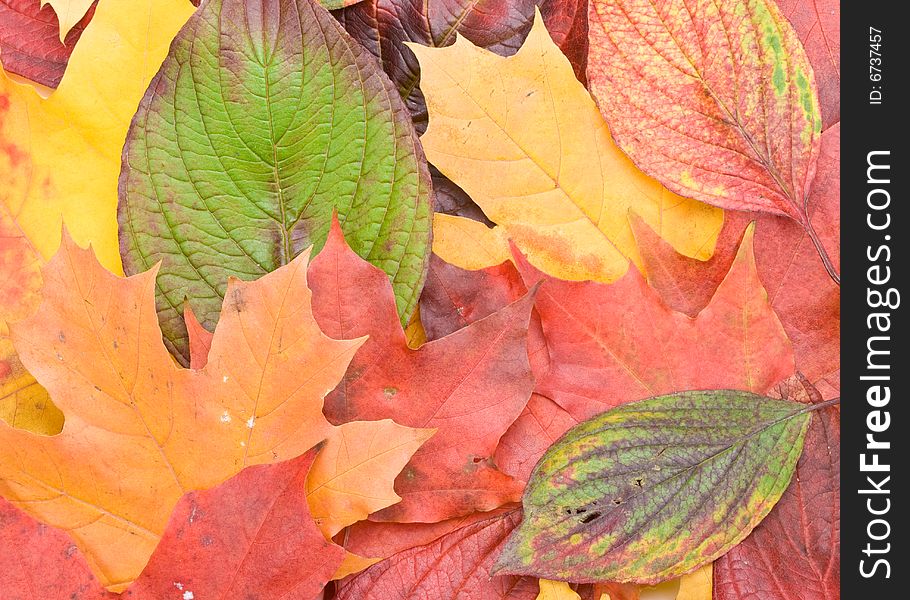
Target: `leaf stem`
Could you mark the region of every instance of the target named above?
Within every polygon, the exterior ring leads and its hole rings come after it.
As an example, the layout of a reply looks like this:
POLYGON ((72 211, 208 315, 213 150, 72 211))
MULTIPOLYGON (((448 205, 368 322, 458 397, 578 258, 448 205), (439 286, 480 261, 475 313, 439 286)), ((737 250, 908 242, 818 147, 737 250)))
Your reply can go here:
POLYGON ((840 403, 840 396, 829 400, 818 403, 811 404, 806 406, 796 413, 794 414, 803 414, 812 412, 835 405, 840 403))
POLYGON ((840 276, 837 272, 827 252, 811 222, 812 221, 806 213, 802 224, 804 229, 815 247, 818 254, 828 274, 835 283, 840 287, 840 276))

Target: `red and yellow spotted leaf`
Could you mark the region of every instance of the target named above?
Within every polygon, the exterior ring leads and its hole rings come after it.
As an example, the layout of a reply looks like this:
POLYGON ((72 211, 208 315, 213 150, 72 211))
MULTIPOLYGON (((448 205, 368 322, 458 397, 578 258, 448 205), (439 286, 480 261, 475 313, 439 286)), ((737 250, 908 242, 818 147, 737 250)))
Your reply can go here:
POLYGON ((788 216, 798 222, 812 238, 833 280, 838 275, 809 221, 807 203, 815 174, 822 124, 813 69, 794 29, 771 0, 592 0, 589 10, 591 38, 589 73, 591 89, 618 143, 637 166, 676 193, 724 208, 752 210, 788 216))

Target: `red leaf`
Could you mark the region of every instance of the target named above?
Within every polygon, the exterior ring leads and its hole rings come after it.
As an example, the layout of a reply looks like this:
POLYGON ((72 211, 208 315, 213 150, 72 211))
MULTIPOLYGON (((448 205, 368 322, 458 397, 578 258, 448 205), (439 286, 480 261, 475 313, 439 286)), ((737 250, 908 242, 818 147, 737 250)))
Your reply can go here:
POLYGON ((189 338, 190 368, 197 370, 204 368, 207 362, 209 353, 214 335, 203 327, 196 317, 191 308, 188 302, 184 306, 184 318, 189 338))
POLYGON ((484 513, 477 513, 434 523, 400 523, 361 521, 348 528, 343 539, 344 549, 359 555, 384 559, 414 547, 427 545, 449 533, 493 516, 513 511, 518 508, 518 504, 511 504, 497 510, 484 513))
POLYGON ((534 393, 520 416, 503 437, 496 451, 495 460, 500 470, 526 482, 533 469, 545 451, 569 429, 579 423, 572 415, 550 399, 534 393))
POLYGON ((499 576, 491 577, 489 572, 494 560, 506 538, 521 518, 517 511, 484 519, 453 531, 431 543, 401 552, 342 582, 337 595, 337 600, 367 600, 443 598, 454 600, 534 600, 538 593, 538 586, 535 579, 527 577, 499 576))
POLYGON ((545 276, 521 259, 520 271, 528 283, 545 277, 536 302, 550 351, 550 369, 535 390, 550 398, 580 420, 626 402, 670 392, 693 389, 741 389, 761 393, 793 372, 793 351, 780 323, 772 310, 756 273, 751 228, 745 235, 737 255, 709 304, 694 318, 668 308, 634 268, 614 284, 563 281, 545 276))
POLYGON ((375 521, 433 522, 492 508, 520 499, 522 484, 496 469, 491 458, 500 438, 525 407, 534 383, 527 357, 527 329, 533 297, 529 294, 492 315, 439 340, 431 341, 415 350, 409 348, 396 315, 394 298, 387 276, 355 255, 347 246, 338 227, 334 226, 325 247, 309 266, 308 279, 314 295, 314 313, 322 331, 337 340, 370 336, 355 356, 341 384, 326 398, 324 412, 333 423, 390 418, 402 425, 439 429, 435 435, 417 451, 394 484, 403 501, 371 516, 375 521))
POLYGON ((840 120, 840 2, 836 0, 777 0, 778 6, 794 28, 805 49, 815 74, 819 94, 824 130, 840 120))
POLYGON ((176 507, 163 537, 142 574, 126 594, 144 598, 166 598, 177 590, 190 597, 227 599, 253 597, 295 598, 308 599, 320 592, 341 563, 345 551, 324 538, 311 517, 306 500, 306 477, 316 455, 314 450, 298 458, 281 463, 247 468, 224 484, 210 490, 187 494, 176 507))
MULTIPOLYGON (((515 267, 511 262, 475 271, 465 270, 445 262, 434 254, 431 258, 426 283, 419 303, 421 320, 428 340, 435 340, 443 337, 492 314, 524 296, 528 290, 515 267)), ((544 376, 549 367, 549 359, 546 342, 537 312, 532 310, 528 334, 528 353, 532 371, 537 379, 544 376)))
POLYGON ((26 600, 111 600, 119 597, 140 600, 155 600, 172 597, 185 599, 288 598, 307 600, 318 594, 341 563, 344 550, 325 539, 310 516, 306 499, 306 476, 317 452, 313 451, 289 461, 247 468, 226 482, 210 490, 186 494, 176 506, 161 541, 141 575, 122 596, 107 593, 91 575, 81 554, 66 534, 40 524, 0 499, 0 540, 5 548, 0 554, 0 590, 26 600))
MULTIPOLYGON (((801 600, 838 600, 840 596, 840 520, 839 481, 840 413, 837 408, 819 410, 813 414, 793 481, 774 509, 747 539, 714 564, 714 600, 785 600, 797 597, 801 600)), ((822 400, 816 393, 815 402, 822 400)))
POLYGON ((812 238, 832 279, 840 280, 809 220, 807 203, 816 169, 822 123, 813 69, 796 33, 771 0, 737 0, 719 3, 696 0, 591 0, 591 46, 589 70, 592 91, 611 128, 615 140, 638 166, 676 193, 727 209, 758 211, 787 216, 798 222, 812 238))
POLYGON ((0 59, 5 70, 49 87, 56 88, 62 79, 70 55, 94 13, 95 3, 90 7, 85 16, 66 35, 65 44, 60 42, 58 19, 52 7, 48 5, 42 7, 41 0, 0 0, 0 59))
POLYGON ((432 254, 425 286, 420 299, 420 317, 428 340, 439 339, 491 314, 527 294, 527 288, 514 266, 508 262, 497 266, 475 271, 464 270, 450 264, 432 254))
POLYGON ((117 598, 117 595, 107 593, 91 572, 84 558, 76 546, 66 533, 38 522, 0 497, 0 590, 4 599, 11 598, 19 600, 102 600, 117 598))
MULTIPOLYGON (((794 347, 797 368, 828 398, 838 396, 840 291, 817 258, 815 247, 802 228, 786 217, 762 216, 757 221, 755 237, 755 255, 759 278, 768 292, 770 301, 794 347)), ((719 237, 714 256, 709 261, 703 262, 681 256, 643 224, 636 223, 635 233, 650 283, 670 307, 694 316, 704 307, 724 276, 736 253, 740 233, 754 214, 727 212, 725 225, 719 237)), ((836 124, 823 133, 816 180, 809 202, 810 217, 822 243, 835 265, 839 262, 840 151, 840 125, 836 124)))

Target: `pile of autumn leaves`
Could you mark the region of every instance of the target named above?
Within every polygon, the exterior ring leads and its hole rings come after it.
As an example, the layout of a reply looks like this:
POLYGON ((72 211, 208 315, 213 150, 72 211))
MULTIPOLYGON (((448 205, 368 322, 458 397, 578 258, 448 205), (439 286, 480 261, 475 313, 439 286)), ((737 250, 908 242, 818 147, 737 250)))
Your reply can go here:
MULTIPOLYGON (((0 1, 0 424, 0 599, 211 598, 570 600, 627 600, 651 593, 644 585, 680 575, 678 599, 839 598, 838 410, 825 407, 795 431, 790 456, 771 443, 767 464, 796 463, 799 438, 805 446, 789 488, 731 499, 723 489, 697 489, 717 505, 712 525, 685 521, 687 498, 661 497, 681 523, 650 541, 618 525, 625 538, 604 559, 603 530, 578 535, 560 556, 521 555, 522 495, 540 458, 570 428, 612 408, 683 390, 736 390, 815 404, 838 396, 838 289, 839 128, 836 2, 811 11, 795 0, 549 0, 509 3, 438 1, 203 0, 198 10, 185 0, 0 1), (699 548, 660 571, 671 552, 699 548), (624 548, 654 548, 652 554, 623 555, 624 548), (589 574, 614 573, 615 583, 589 574)), ((654 444, 676 451, 687 442, 655 429, 654 444)), ((595 450, 576 471, 610 463, 595 450)), ((722 430, 735 420, 711 416, 706 431, 722 430)))

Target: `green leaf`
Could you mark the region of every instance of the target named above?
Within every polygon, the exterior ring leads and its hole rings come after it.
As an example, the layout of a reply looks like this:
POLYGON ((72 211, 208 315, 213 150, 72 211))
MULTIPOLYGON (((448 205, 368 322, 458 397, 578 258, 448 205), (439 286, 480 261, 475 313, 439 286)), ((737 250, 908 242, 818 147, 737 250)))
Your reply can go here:
POLYGON ((523 497, 524 518, 503 549, 496 571, 578 582, 611 581, 653 583, 684 574, 723 555, 742 540, 766 516, 787 488, 801 451, 810 416, 808 411, 820 407, 772 399, 741 391, 695 391, 656 397, 621 406, 575 426, 550 448, 537 465, 523 497))
POLYGON ((144 271, 162 260, 155 296, 167 346, 186 362, 188 340, 181 312, 186 297, 202 324, 211 330, 216 323, 229 274, 252 280, 278 268, 312 244, 319 251, 327 238, 333 210, 337 210, 347 241, 358 254, 386 272, 392 281, 401 322, 407 322, 415 307, 425 275, 431 229, 431 186, 427 165, 407 111, 398 94, 373 57, 347 35, 331 15, 314 0, 206 0, 181 30, 134 117, 124 149, 119 211, 121 253, 127 274, 144 271))
POLYGON ((319 0, 320 4, 327 9, 332 10, 339 9, 353 5, 363 1, 364 0, 319 0))

